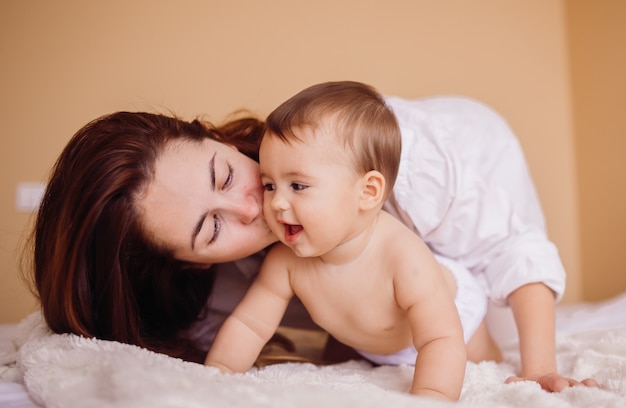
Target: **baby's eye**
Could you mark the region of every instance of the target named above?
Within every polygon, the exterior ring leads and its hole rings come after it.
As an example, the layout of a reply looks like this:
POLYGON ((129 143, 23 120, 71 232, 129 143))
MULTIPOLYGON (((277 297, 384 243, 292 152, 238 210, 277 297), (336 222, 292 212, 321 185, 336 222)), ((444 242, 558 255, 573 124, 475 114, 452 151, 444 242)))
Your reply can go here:
POLYGON ((275 189, 275 185, 271 183, 267 183, 263 185, 265 191, 274 191, 275 189))
POLYGON ((296 183, 292 183, 291 186, 295 191, 301 191, 307 188, 309 186, 303 185, 305 184, 296 183))

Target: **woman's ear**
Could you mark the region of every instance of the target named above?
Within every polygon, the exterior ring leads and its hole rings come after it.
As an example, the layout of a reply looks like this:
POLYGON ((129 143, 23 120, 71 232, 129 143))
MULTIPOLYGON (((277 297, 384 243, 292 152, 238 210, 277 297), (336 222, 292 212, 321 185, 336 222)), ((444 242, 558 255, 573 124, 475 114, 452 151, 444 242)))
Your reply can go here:
POLYGON ((386 183, 385 177, 379 171, 373 170, 366 173, 361 179, 360 210, 369 210, 382 204, 386 183))

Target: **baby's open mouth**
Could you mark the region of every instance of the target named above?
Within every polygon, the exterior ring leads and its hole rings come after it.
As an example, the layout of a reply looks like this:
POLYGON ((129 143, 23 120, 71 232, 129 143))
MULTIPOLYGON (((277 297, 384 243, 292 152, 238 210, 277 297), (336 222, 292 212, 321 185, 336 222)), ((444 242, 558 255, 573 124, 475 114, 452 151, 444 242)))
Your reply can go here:
POLYGON ((296 225, 286 224, 284 225, 285 229, 285 237, 287 242, 293 242, 296 238, 299 232, 303 231, 303 227, 300 225, 296 225))

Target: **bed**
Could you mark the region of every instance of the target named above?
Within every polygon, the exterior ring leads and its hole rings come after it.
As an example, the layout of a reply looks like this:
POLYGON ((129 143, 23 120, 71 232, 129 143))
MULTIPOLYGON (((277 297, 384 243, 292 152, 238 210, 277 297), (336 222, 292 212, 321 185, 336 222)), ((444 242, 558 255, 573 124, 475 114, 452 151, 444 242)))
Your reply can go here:
MULTIPOLYGON (((245 374, 225 375, 212 368, 186 362, 128 345, 67 335, 51 335, 36 312, 18 324, 0 326, 0 407, 34 407, 40 405, 54 407, 303 407, 462 407, 626 407, 626 294, 597 303, 581 303, 557 307, 557 357, 561 373, 580 379, 592 376, 604 385, 603 389, 576 387, 552 394, 542 391, 536 383, 526 382, 504 385, 504 380, 515 372, 518 365, 514 325, 507 309, 491 308, 489 322, 496 340, 503 349, 505 361, 497 364, 492 362, 468 363, 460 402, 455 404, 429 400, 411 396, 407 393, 412 379, 412 367, 374 366, 361 360, 325 366, 308 363, 283 363, 254 368, 245 374)), ((301 342, 296 340, 296 346, 315 347, 301 342)))

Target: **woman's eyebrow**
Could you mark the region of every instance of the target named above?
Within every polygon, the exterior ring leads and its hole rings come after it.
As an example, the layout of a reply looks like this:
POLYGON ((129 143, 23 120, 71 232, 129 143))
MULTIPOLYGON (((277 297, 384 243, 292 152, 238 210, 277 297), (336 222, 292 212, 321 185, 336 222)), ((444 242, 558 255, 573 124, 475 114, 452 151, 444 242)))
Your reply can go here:
POLYGON ((215 161, 216 153, 215 151, 209 163, 209 169, 211 181, 211 190, 214 191, 215 189, 216 178, 215 171, 215 161))
POLYGON ((191 249, 194 250, 195 248, 195 242, 198 235, 201 230, 204 223, 207 217, 208 213, 208 211, 201 216, 192 234, 191 241, 191 249))
MULTIPOLYGON (((208 210, 207 212, 203 213, 197 222, 191 237, 191 249, 194 250, 195 248, 195 242, 198 235, 201 230, 204 223, 208 214, 208 210)), ((215 175, 215 161, 216 153, 215 151, 209 162, 209 171, 211 183, 211 190, 215 191, 216 176, 215 175)))

